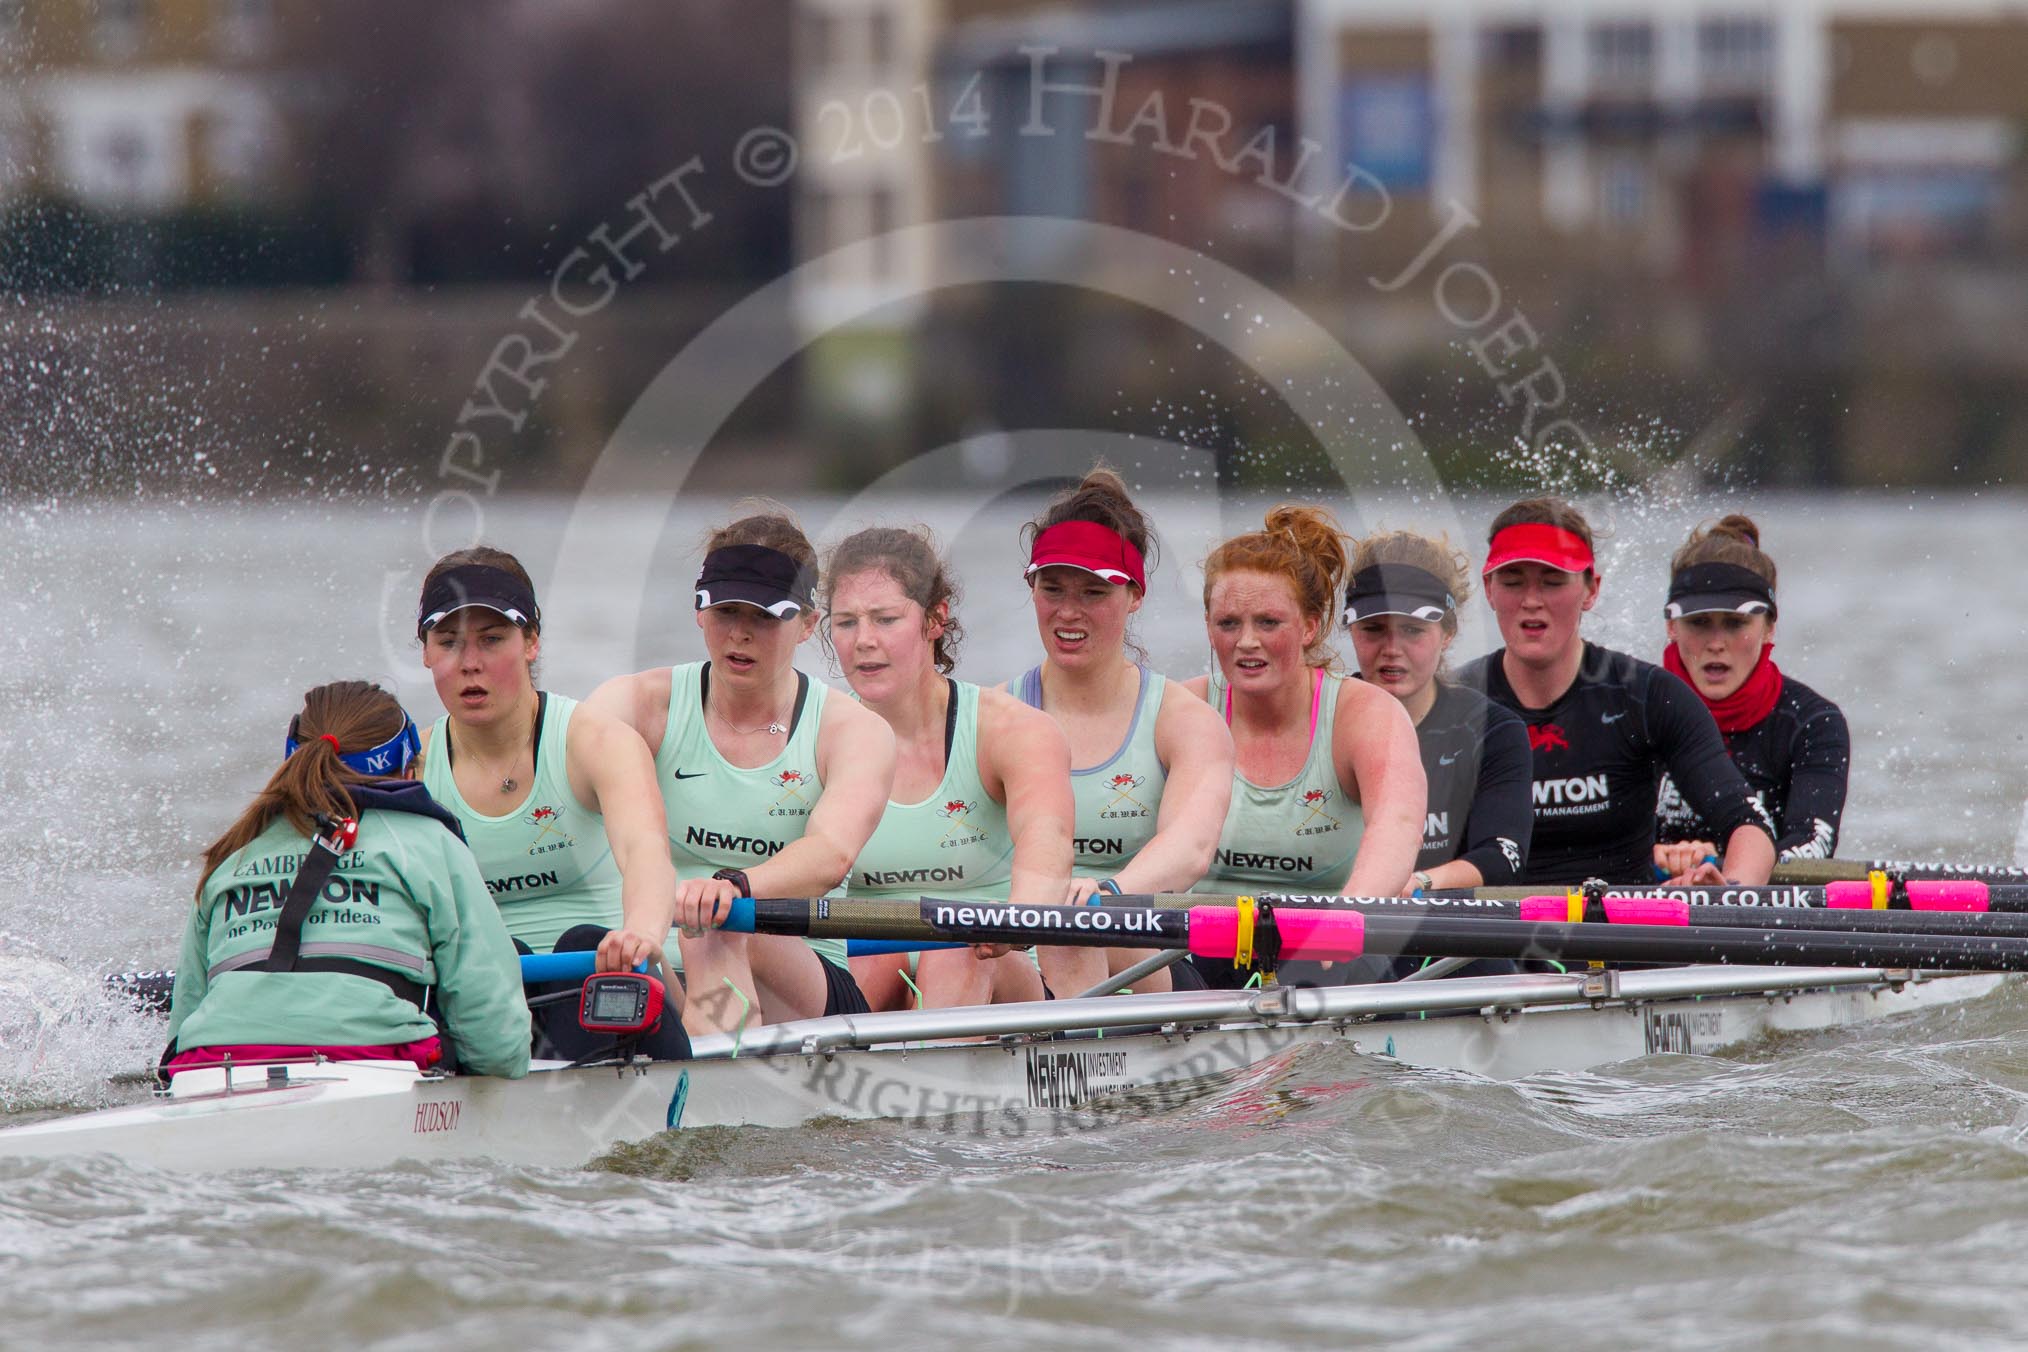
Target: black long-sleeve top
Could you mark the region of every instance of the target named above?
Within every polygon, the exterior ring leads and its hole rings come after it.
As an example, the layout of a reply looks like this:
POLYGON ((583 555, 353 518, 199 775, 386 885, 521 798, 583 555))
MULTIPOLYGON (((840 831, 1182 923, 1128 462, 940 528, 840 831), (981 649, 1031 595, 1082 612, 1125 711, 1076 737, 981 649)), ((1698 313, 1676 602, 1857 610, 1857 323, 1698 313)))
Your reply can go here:
MULTIPOLYGON (((1728 754, 1756 795, 1773 824, 1778 855, 1782 860, 1831 858, 1835 850, 1846 796, 1851 744, 1848 723, 1837 705, 1803 684, 1784 675, 1781 694, 1769 716, 1748 729, 1722 735, 1728 754)), ((1722 844, 1700 813, 1686 801, 1671 777, 1663 777, 1657 807, 1657 836, 1660 841, 1709 840, 1722 844)))
POLYGON ((1531 794, 1532 760, 1526 726, 1514 713, 1473 689, 1440 680, 1436 700, 1415 730, 1428 783, 1428 807, 1417 867, 1425 871, 1456 859, 1474 864, 1489 887, 1521 883, 1533 833, 1531 794))
POLYGON ((1516 713, 1525 722, 1532 752, 1533 837, 1522 881, 1563 885, 1594 877, 1621 884, 1652 883, 1656 830, 1655 807, 1661 779, 1666 772, 1706 822, 1721 850, 1738 827, 1757 826, 1773 837, 1772 825, 1727 750, 1711 714, 1687 683, 1655 665, 1586 642, 1576 679, 1547 709, 1524 708, 1503 673, 1504 648, 1474 661, 1461 671, 1458 679, 1516 713))

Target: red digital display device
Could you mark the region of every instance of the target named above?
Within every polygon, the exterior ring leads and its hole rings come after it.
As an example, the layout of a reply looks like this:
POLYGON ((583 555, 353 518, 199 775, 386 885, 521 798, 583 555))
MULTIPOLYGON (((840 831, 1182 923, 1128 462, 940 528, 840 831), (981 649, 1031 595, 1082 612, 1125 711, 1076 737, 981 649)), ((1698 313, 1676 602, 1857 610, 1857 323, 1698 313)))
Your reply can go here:
POLYGON ((581 1027, 590 1032, 624 1035, 653 1033, 659 1026, 665 1004, 664 986, 656 978, 639 973, 596 973, 583 982, 578 1019, 581 1027))

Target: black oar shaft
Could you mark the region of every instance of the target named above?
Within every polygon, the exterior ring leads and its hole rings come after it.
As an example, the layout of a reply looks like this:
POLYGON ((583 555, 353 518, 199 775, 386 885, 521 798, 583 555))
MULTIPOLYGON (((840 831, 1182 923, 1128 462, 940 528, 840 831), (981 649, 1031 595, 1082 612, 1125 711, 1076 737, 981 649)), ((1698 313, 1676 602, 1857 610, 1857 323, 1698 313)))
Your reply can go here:
POLYGON ((816 938, 867 939, 903 941, 1027 944, 1044 943, 1056 946, 1187 948, 1187 908, 1162 904, 1097 907, 1029 906, 999 901, 926 898, 915 899, 756 899, 753 903, 753 931, 816 938))
POLYGON ((1778 864, 1773 871, 1773 881, 1779 884, 1822 884, 1833 881, 1862 881, 1875 869, 1911 880, 1977 880, 1992 883, 2028 884, 2028 869, 1998 866, 1909 861, 1830 860, 1794 860, 1778 864))
MULTIPOLYGON (((1936 911, 1753 907, 1690 904, 1686 909, 1687 923, 1694 926, 1824 932, 1896 933, 2028 939, 2028 915, 1936 911)), ((1506 919, 1522 919, 1520 901, 1490 901, 1477 898, 1416 898, 1412 899, 1345 899, 1342 903, 1366 912, 1421 918, 1447 914, 1506 919)), ((1605 907, 1594 902, 1584 908, 1584 923, 1612 923, 1605 907)))
MULTIPOLYGON (((1379 904, 1363 917, 1365 952, 1381 955, 1490 957, 1607 962, 1781 964, 1974 970, 2028 970, 2028 939, 1965 935, 1599 923, 1557 923, 1435 912, 1392 914, 1379 904)), ((833 937, 1161 948, 1189 945, 1189 910, 1114 901, 1102 907, 1033 906, 926 899, 915 901, 789 900, 754 902, 753 928, 759 932, 833 937)), ((1201 907, 1222 900, 1208 896, 1193 899, 1201 907)))
MULTIPOLYGON (((1624 897, 1660 897, 1704 905, 1773 908, 1825 908, 1827 893, 1824 885, 1783 884, 1762 886, 1727 885, 1690 887, 1611 885, 1609 895, 1624 897)), ((1517 901, 1544 894, 1561 894, 1569 889, 1544 884, 1507 887, 1443 890, 1428 894, 1430 898, 1517 901)), ((2028 884, 1988 883, 1985 891, 1987 913, 2028 913, 2028 884)), ((1904 914, 1912 908, 1893 904, 1886 908, 1904 914)), ((1865 909, 1842 907, 1831 909, 1865 909)))
POLYGON ((2028 940, 1972 938, 1940 935, 1733 929, 1703 926, 1564 924, 1442 915, 1420 917, 1376 914, 1366 916, 1366 951, 1384 955, 1497 957, 1547 960, 1699 964, 1708 963, 1928 968, 1942 970, 2028 970, 2028 940))

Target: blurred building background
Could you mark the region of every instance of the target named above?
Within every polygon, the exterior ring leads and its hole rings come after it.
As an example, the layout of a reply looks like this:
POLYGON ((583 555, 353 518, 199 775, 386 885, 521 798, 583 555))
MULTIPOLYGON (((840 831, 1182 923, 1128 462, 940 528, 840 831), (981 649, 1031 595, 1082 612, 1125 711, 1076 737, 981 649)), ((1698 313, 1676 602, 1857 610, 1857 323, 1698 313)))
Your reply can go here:
POLYGON ((1527 480, 1539 464, 1516 453, 1516 401, 1466 344, 1521 314, 1607 464, 1681 462, 1735 481, 1858 485, 2019 481, 2028 471, 2028 8, 1990 0, 690 0, 496 0, 432 8, 375 0, 0 0, 0 277, 15 299, 0 328, 0 403, 12 485, 186 473, 194 453, 274 492, 325 476, 428 476, 477 374, 565 256, 691 155, 707 163, 712 217, 595 316, 514 435, 517 485, 570 485, 650 378, 716 315, 794 271, 779 311, 756 320, 801 353, 747 403, 712 455, 731 481, 765 449, 784 483, 839 487, 980 429, 1073 426, 1144 432, 1223 451, 1236 479, 1299 480, 1319 470, 1305 430, 1252 374, 1191 330, 1090 286, 945 286, 937 241, 909 229, 983 215, 1094 221, 1184 246, 1254 278, 1326 327, 1411 417, 1447 474, 1489 486, 1527 480), (802 153, 787 183, 756 187, 725 171, 747 129, 789 129, 802 153), (1471 260, 1498 289, 1486 323, 1467 327, 1430 287, 1452 260, 1471 260), (1445 231, 1443 260, 1389 289, 1445 231))

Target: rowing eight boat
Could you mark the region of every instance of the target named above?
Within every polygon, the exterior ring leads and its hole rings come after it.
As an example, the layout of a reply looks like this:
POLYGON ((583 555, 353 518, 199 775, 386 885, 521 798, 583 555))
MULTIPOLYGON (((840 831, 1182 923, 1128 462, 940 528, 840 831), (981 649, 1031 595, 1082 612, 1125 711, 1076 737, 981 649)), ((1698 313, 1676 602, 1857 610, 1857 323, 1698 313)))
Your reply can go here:
POLYGON ((0 1131, 0 1159, 104 1153, 158 1168, 207 1171, 315 1166, 371 1169, 404 1160, 492 1159, 543 1166, 576 1166, 623 1141, 706 1126, 795 1127, 823 1117, 906 1120, 958 1133, 1004 1136, 1085 1128, 1121 1113, 1161 1110, 1199 1093, 1220 1076, 1315 1043, 1411 1065, 1463 1070, 1500 1079, 1584 1068, 1658 1052, 1709 1053, 1774 1032, 1837 1027, 1984 995, 2008 977, 1985 973, 1939 976, 1886 969, 1708 966, 1663 970, 1441 979, 1391 985, 1160 994, 839 1017, 764 1027, 737 1044, 726 1038, 700 1039, 695 1061, 573 1068, 547 1062, 520 1081, 420 1073, 407 1063, 298 1061, 185 1071, 154 1101, 0 1131))

